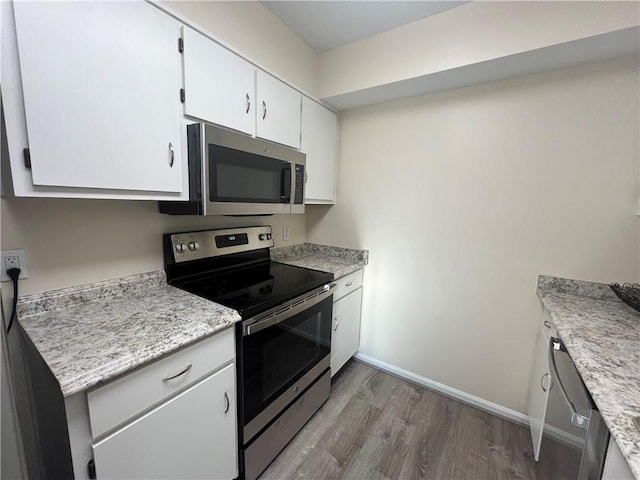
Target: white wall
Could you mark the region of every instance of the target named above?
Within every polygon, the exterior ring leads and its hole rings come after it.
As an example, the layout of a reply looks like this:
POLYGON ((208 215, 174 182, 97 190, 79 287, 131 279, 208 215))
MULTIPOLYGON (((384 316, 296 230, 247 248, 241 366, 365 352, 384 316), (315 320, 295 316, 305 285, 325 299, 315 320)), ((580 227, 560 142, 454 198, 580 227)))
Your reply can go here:
POLYGON ((525 409, 528 382, 541 308, 534 291, 538 273, 597 281, 639 281, 639 234, 637 213, 639 193, 639 125, 638 59, 628 58, 560 70, 342 112, 340 130, 338 201, 335 207, 312 206, 307 209, 307 241, 370 249, 370 263, 366 270, 360 351, 373 357, 521 412, 525 409))
MULTIPOLYGON (((30 278, 21 281, 20 292, 26 294, 163 268, 161 233, 190 229, 221 228, 229 226, 270 224, 274 226, 276 246, 305 242, 305 215, 237 218, 223 217, 175 217, 158 214, 156 202, 91 200, 3 198, 0 206, 1 230, 0 242, 2 250, 25 248, 30 278), (282 229, 285 225, 290 227, 290 241, 282 242, 282 229)), ((234 46, 271 71, 310 93, 315 92, 316 66, 316 53, 258 2, 168 2, 171 8, 208 30, 222 40, 234 46)), ((5 288, 6 295, 11 294, 11 288, 5 288)))
POLYGON ((276 74, 313 96, 317 93, 317 53, 259 2, 255 1, 162 1, 163 4, 214 34, 217 38, 276 74))
POLYGON ((320 54, 318 58, 318 97, 325 98, 486 61, 640 25, 640 3, 624 1, 493 1, 474 1, 461 6, 389 31, 320 54))

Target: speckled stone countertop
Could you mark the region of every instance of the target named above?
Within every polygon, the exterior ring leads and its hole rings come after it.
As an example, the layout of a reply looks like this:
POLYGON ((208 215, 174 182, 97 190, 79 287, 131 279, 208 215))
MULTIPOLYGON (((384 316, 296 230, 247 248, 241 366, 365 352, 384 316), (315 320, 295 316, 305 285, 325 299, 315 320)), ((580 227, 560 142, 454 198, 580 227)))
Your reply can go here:
POLYGON ((19 298, 18 319, 60 384, 63 395, 67 397, 87 389, 217 332, 241 320, 236 311, 167 285, 164 270, 27 296, 19 298))
POLYGON ((612 435, 636 478, 640 480, 640 430, 632 423, 632 418, 640 415, 640 313, 625 304, 604 284, 539 276, 537 292, 555 325, 574 363, 612 435))
POLYGON ((368 250, 359 250, 309 243, 305 243, 286 247, 277 248, 271 250, 271 256, 272 260, 291 265, 332 273, 335 280, 361 269, 368 263, 369 254, 368 250))

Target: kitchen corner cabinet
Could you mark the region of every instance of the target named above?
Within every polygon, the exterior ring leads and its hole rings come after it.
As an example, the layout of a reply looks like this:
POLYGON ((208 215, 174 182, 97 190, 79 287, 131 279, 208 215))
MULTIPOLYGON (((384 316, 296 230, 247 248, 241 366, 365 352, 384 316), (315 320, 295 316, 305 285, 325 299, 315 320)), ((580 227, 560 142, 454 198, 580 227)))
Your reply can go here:
POLYGON ((281 81, 259 69, 256 74, 256 91, 257 105, 256 136, 296 148, 300 147, 301 94, 281 81))
POLYGON ((534 355, 534 361, 530 380, 528 406, 528 413, 530 429, 535 460, 538 462, 544 430, 549 394, 552 387, 552 382, 548 362, 548 354, 550 339, 553 336, 557 336, 557 332, 548 312, 544 310, 541 324, 541 328, 538 335, 534 355))
MULTIPOLYGON (((146 2, 17 2, 12 3, 16 29, 2 35, 10 50, 9 61, 20 62, 8 73, 10 86, 2 92, 23 96, 24 112, 17 107, 20 101, 13 102, 7 114, 7 124, 25 124, 26 132, 18 136, 26 142, 17 150, 28 147, 30 158, 30 174, 35 196, 91 196, 86 189, 113 193, 102 198, 126 198, 126 191, 132 191, 132 199, 147 191, 145 198, 175 198, 183 192, 182 139, 180 89, 182 85, 181 59, 177 44, 180 33, 180 23, 146 2)), ((16 194, 20 194, 21 187, 15 187, 16 194)))
POLYGON ((331 358, 330 363, 332 376, 336 374, 357 351, 359 347, 362 290, 363 270, 356 272, 336 281, 337 287, 334 296, 331 350, 331 358))
POLYGON ((321 105, 308 97, 302 96, 301 149, 306 155, 306 168, 308 179, 305 188, 305 203, 310 204, 316 203, 327 204, 335 204, 335 190, 337 143, 338 120, 337 114, 321 105))
POLYGON ((235 351, 234 330, 231 328, 145 366, 86 393, 82 392, 65 400, 73 467, 76 480, 94 477, 98 479, 126 479, 143 478, 166 479, 199 479, 203 478, 232 479, 238 477, 235 351))
POLYGON ((185 75, 185 114, 198 119, 217 124, 252 135, 255 133, 255 67, 248 62, 212 40, 188 27, 184 27, 183 35, 184 49, 183 56, 185 75))

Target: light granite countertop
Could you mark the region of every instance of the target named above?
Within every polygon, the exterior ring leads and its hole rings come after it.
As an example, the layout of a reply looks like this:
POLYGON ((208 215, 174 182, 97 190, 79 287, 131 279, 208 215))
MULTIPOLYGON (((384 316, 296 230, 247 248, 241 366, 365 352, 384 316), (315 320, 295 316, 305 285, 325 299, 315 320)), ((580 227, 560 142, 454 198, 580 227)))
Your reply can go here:
POLYGON ((271 250, 271 256, 272 260, 291 265, 301 267, 332 273, 335 280, 361 269, 368 264, 369 252, 366 250, 359 250, 309 243, 305 243, 287 247, 283 247, 271 250))
POLYGON ((632 418, 640 415, 640 313, 620 301, 607 285, 596 283, 539 276, 537 292, 556 327, 574 363, 605 422, 635 477, 640 480, 640 430, 633 423, 632 418))
MULTIPOLYGON (((241 320, 239 314, 234 310, 168 285, 164 271, 158 271, 20 297, 18 304, 18 316, 20 323, 58 381, 65 397, 81 392, 213 334, 241 320)), ((307 243, 271 250, 272 259, 279 262, 333 273, 335 279, 345 276, 364 267, 368 261, 368 251, 356 250, 307 243)))
POLYGON ((60 384, 63 395, 67 397, 90 388, 224 329, 241 319, 236 311, 171 286, 167 285, 164 270, 23 297, 19 299, 18 317, 21 324, 60 384))

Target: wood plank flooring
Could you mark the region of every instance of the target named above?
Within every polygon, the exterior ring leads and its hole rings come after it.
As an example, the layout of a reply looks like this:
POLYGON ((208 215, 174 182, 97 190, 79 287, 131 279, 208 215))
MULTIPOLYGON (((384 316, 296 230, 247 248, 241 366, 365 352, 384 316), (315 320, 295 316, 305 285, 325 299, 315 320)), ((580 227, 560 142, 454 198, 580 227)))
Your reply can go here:
POLYGON ((258 480, 307 479, 311 480, 338 479, 354 480, 491 479, 515 479, 552 480, 569 478, 569 469, 576 467, 572 449, 545 438, 548 462, 543 465, 534 461, 529 432, 527 428, 499 418, 351 359, 333 380, 331 397, 266 470, 258 480))

